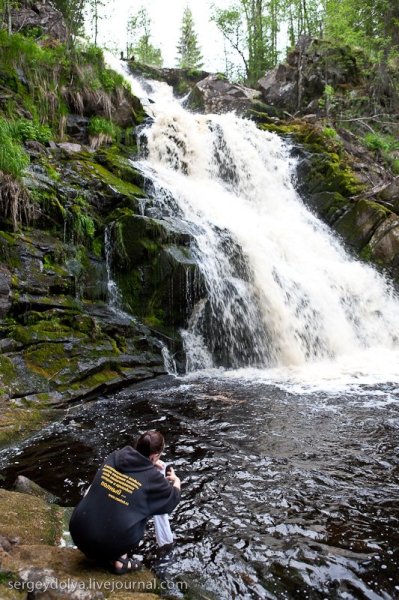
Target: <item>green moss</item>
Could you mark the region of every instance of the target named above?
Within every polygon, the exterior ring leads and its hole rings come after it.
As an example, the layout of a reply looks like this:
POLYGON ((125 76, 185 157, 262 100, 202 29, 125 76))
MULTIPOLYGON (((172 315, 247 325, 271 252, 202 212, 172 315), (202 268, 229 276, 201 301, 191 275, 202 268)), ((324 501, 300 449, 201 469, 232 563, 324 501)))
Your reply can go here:
POLYGON ((28 348, 23 354, 27 368, 32 372, 46 379, 50 380, 57 376, 61 377, 61 371, 65 370, 69 373, 75 369, 77 360, 70 356, 65 350, 63 344, 49 343, 44 343, 37 347, 28 348))
POLYGON ((142 174, 137 171, 132 165, 128 158, 122 155, 119 147, 113 146, 109 148, 99 150, 95 155, 95 157, 98 163, 105 167, 117 177, 125 182, 132 183, 142 189, 144 185, 144 180, 142 174))
MULTIPOLYGON (((120 372, 114 369, 110 368, 106 368, 98 372, 80 380, 68 386, 64 389, 70 390, 77 391, 83 388, 89 389, 94 388, 120 377, 120 372)), ((62 387, 59 389, 63 389, 62 387)))
POLYGON ((264 123, 259 125, 261 129, 274 132, 284 137, 288 137, 300 144, 310 153, 311 171, 309 175, 311 193, 326 191, 339 193, 344 197, 350 197, 360 192, 364 187, 358 180, 348 164, 348 159, 339 140, 331 134, 331 128, 321 128, 302 122, 292 122, 279 124, 264 123))
POLYGON ((36 396, 36 401, 32 400, 27 402, 20 400, 18 406, 11 401, 2 401, 0 395, 0 447, 16 440, 20 440, 28 434, 41 428, 49 421, 49 415, 48 406, 51 396, 47 396, 41 399, 36 396))
POLYGON ((145 195, 142 189, 140 189, 137 185, 124 181, 112 173, 107 169, 101 165, 95 162, 87 162, 85 168, 88 169, 90 174, 94 176, 108 186, 116 190, 120 194, 130 199, 135 199, 138 197, 142 197, 145 195))
POLYGON ((3 386, 8 387, 12 385, 15 380, 17 373, 14 365, 12 361, 8 357, 4 355, 0 355, 0 381, 3 386))
POLYGON ((16 239, 15 235, 2 231, 0 231, 0 261, 4 263, 10 267, 16 267, 20 266, 20 259, 16 245, 16 239))
POLYGON ((163 320, 160 318, 154 315, 149 315, 144 318, 144 323, 149 327, 155 329, 162 329, 164 326, 163 320))
POLYGON ((367 245, 363 247, 359 254, 359 256, 363 261, 368 262, 373 261, 374 257, 373 252, 371 247, 368 243, 367 245))

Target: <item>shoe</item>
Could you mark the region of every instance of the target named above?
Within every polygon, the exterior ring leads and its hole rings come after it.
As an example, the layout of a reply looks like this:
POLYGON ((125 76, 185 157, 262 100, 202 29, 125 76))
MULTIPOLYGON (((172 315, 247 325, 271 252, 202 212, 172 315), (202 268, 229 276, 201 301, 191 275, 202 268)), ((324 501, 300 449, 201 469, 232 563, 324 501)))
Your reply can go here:
POLYGON ((125 557, 121 557, 116 560, 113 564, 113 570, 116 575, 121 575, 134 572, 140 570, 142 567, 142 563, 141 561, 130 556, 125 557), (122 563, 122 567, 116 567, 116 562, 122 563))

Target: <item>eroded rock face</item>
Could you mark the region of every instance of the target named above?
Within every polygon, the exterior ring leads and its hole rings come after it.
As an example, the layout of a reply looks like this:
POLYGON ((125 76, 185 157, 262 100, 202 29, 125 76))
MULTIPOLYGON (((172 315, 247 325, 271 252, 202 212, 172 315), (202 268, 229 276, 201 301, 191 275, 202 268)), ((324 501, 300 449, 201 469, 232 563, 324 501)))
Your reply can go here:
POLYGON ((151 326, 158 327, 170 336, 176 335, 179 329, 186 326, 192 307, 203 291, 202 282, 195 259, 190 248, 191 237, 190 233, 179 220, 155 218, 132 214, 121 217, 118 221, 125 255, 125 265, 120 268, 116 276, 122 292, 124 300, 133 312, 151 326))
POLYGON ((9 271, 5 266, 0 264, 0 319, 5 317, 9 310, 11 305, 11 275, 9 271))
POLYGON ((188 107, 203 113, 223 113, 233 111, 240 114, 244 113, 250 109, 253 101, 260 100, 261 96, 259 92, 250 88, 237 84, 233 84, 222 78, 217 75, 210 75, 197 83, 191 92, 187 100, 188 107))
POLYGON ((12 10, 12 27, 14 32, 28 32, 34 28, 41 36, 46 35, 52 38, 65 42, 68 36, 67 28, 62 13, 52 5, 52 3, 46 0, 32 0, 25 2, 23 7, 12 10))

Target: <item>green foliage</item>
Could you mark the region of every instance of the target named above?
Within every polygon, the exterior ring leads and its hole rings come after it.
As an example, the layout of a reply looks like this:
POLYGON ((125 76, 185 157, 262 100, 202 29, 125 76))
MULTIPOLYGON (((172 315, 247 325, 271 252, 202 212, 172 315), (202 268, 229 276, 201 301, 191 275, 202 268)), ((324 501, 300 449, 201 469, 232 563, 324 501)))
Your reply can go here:
POLYGON ((51 130, 47 125, 43 125, 40 123, 22 118, 10 123, 12 134, 14 138, 22 142, 29 140, 39 141, 41 143, 46 144, 53 138, 51 130))
POLYGON ((331 111, 337 106, 337 100, 336 93, 332 85, 326 84, 323 92, 323 96, 318 100, 319 107, 325 109, 326 114, 329 115, 331 111))
POLYGON ((95 232, 95 225, 93 219, 88 215, 84 213, 81 207, 76 205, 72 207, 73 224, 72 228, 74 237, 76 242, 84 242, 88 238, 89 240, 93 239, 95 232))
POLYGON ((90 207, 86 199, 79 195, 74 201, 72 206, 67 208, 66 215, 67 220, 69 223, 71 239, 76 244, 84 244, 88 242, 91 244, 95 236, 96 228, 94 220, 89 213, 90 207))
POLYGON ((84 13, 86 2, 85 0, 52 0, 54 5, 63 15, 67 26, 70 39, 72 42, 72 36, 77 36, 83 34, 84 17, 84 13))
POLYGON ((103 68, 100 73, 100 80, 103 88, 108 92, 112 92, 115 88, 120 87, 126 87, 127 85, 126 81, 123 76, 116 72, 112 70, 107 68, 103 68))
POLYGON ((358 46, 366 50, 375 60, 379 60, 383 57, 387 58, 391 51, 399 52, 399 4, 390 0, 325 0, 324 27, 325 33, 334 39, 343 41, 352 45, 358 46))
POLYGON ((390 145, 386 137, 379 134, 370 132, 364 136, 364 142, 367 147, 371 150, 378 152, 386 151, 390 149, 390 145))
MULTIPOLYGON (((265 71, 275 65, 277 61, 277 33, 279 28, 280 4, 277 0, 237 0, 229 9, 219 9, 214 6, 211 20, 213 20, 234 53, 238 54, 245 70, 245 80, 248 85, 255 85, 259 78, 264 75, 265 71)), ((229 70, 228 65, 228 56, 226 53, 226 74, 229 70)))
POLYGON ((181 34, 177 48, 178 52, 178 61, 177 65, 179 68, 200 69, 203 65, 202 55, 199 47, 196 33, 194 27, 194 23, 192 13, 190 8, 186 7, 184 11, 181 27, 181 34))
POLYGON ((327 126, 323 128, 322 133, 325 137, 329 138, 334 139, 338 137, 338 135, 335 129, 331 127, 327 126))
POLYGON ((367 148, 375 152, 375 155, 388 165, 392 170, 394 174, 397 174, 399 170, 399 160, 394 153, 399 150, 399 140, 397 137, 390 135, 370 132, 364 136, 363 141, 367 148))
POLYGON ((20 178, 29 164, 29 157, 20 144, 13 136, 13 132, 12 127, 9 122, 2 118, 0 118, 0 171, 7 174, 11 175, 15 178, 20 178))

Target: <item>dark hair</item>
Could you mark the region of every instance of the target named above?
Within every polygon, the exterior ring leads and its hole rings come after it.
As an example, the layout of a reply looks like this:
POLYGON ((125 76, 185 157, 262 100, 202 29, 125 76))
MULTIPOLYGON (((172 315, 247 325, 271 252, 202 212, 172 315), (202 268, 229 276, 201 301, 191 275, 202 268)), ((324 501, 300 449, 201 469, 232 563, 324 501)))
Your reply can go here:
POLYGON ((145 457, 149 458, 151 454, 155 454, 162 453, 165 444, 163 435, 159 431, 151 430, 142 434, 139 438, 136 444, 136 450, 145 457))

